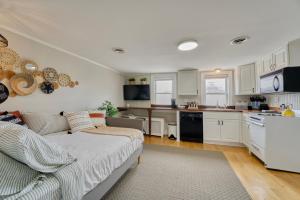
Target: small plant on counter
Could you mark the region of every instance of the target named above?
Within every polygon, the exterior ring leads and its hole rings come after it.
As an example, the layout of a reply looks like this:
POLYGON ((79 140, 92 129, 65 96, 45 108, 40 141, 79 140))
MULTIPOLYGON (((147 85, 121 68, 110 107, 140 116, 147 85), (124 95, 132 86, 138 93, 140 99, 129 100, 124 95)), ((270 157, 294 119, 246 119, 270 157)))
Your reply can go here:
POLYGON ((146 84, 147 78, 141 78, 140 80, 141 84, 146 84))
POLYGON ((130 84, 135 84, 135 78, 132 78, 128 79, 129 83, 130 84))
POLYGON ((102 103, 102 106, 97 109, 100 110, 105 110, 106 112, 106 116, 109 117, 113 117, 117 115, 118 113, 118 109, 109 101, 104 101, 106 102, 102 103))

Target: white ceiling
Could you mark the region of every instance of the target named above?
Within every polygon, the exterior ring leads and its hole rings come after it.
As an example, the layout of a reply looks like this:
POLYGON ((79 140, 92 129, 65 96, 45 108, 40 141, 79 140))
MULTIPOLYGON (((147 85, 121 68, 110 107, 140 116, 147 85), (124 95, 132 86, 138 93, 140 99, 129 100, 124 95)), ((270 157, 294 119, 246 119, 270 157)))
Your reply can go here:
POLYGON ((45 0, 0 0, 0 25, 4 26, 91 60, 125 73, 164 72, 175 71, 185 68, 195 68, 204 69, 220 67, 232 67, 254 61, 259 56, 269 52, 290 40, 300 37, 300 0, 155 0, 45 0), (188 52, 179 52, 176 48, 177 43, 185 39, 197 39, 200 44, 196 50, 188 52), (245 44, 240 46, 231 46, 229 43, 231 39, 240 35, 248 35, 252 38, 245 44), (117 54, 112 52, 112 47, 121 47, 126 50, 126 54, 117 54))

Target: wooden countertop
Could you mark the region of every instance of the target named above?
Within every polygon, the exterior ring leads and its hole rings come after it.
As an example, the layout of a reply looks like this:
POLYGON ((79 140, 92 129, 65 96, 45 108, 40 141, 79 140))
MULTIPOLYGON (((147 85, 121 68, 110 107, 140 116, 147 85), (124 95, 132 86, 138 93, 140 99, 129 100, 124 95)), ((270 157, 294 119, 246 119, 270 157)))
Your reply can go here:
POLYGON ((154 110, 161 111, 176 111, 193 112, 259 112, 256 110, 240 110, 234 109, 216 108, 204 108, 192 109, 180 108, 162 107, 118 107, 119 111, 125 111, 131 109, 138 109, 145 110, 156 111, 154 110))

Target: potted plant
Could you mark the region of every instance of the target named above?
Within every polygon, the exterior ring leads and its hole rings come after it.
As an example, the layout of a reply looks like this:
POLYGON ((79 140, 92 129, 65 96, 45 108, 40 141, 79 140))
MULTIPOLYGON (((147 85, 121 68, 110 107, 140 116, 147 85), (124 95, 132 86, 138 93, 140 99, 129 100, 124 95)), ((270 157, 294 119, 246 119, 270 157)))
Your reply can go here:
POLYGON ((129 83, 130 84, 135 84, 135 78, 132 78, 128 79, 129 83))
POLYGON ((141 78, 140 80, 141 84, 146 84, 147 80, 147 78, 141 78))
POLYGON ((101 107, 98 108, 98 110, 104 110, 106 112, 106 116, 109 117, 113 117, 117 115, 118 113, 118 109, 109 101, 104 101, 106 102, 102 103, 101 107))

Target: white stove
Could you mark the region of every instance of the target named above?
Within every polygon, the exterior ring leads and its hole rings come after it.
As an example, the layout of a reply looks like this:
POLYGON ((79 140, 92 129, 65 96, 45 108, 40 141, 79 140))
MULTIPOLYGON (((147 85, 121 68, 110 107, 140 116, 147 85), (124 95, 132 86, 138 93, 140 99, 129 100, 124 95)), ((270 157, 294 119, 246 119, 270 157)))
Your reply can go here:
POLYGON ((264 112, 250 114, 250 117, 249 118, 250 122, 258 125, 264 126, 265 122, 265 117, 268 116, 281 116, 281 113, 279 113, 275 111, 262 111, 264 112))

